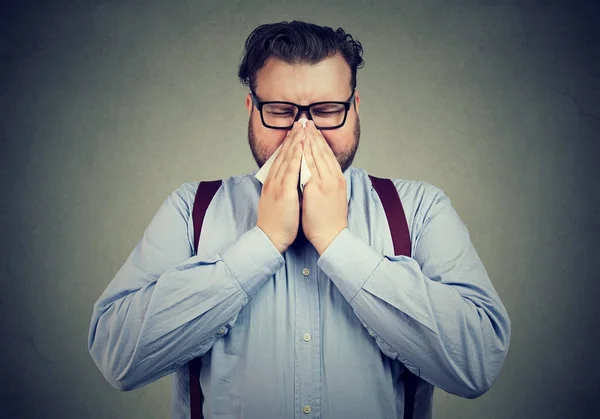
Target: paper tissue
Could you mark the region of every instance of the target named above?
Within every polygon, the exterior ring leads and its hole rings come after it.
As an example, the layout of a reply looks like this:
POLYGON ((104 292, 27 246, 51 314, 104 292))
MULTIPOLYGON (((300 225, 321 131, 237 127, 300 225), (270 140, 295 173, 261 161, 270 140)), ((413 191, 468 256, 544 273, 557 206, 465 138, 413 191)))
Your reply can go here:
MULTIPOLYGON (((271 167, 273 163, 281 148, 281 144, 275 151, 272 155, 256 174, 255 177, 263 184, 271 167)), ((303 153, 302 158, 300 172, 300 186, 301 192, 303 192, 303 188, 310 178, 311 174, 309 170, 303 153)), ((299 121, 305 129, 307 120, 308 119, 302 117, 299 121)))

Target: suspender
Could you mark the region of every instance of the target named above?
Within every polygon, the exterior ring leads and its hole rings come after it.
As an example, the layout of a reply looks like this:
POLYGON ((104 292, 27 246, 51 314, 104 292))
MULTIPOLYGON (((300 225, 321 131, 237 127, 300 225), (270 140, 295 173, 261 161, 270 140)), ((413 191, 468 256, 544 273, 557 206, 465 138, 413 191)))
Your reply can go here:
MULTIPOLYGON (((369 176, 372 184, 380 198, 387 218, 394 247, 395 255, 411 256, 411 243, 406 216, 395 186, 391 180, 369 176)), ((221 185, 221 180, 200 182, 196 194, 192 213, 194 228, 194 240, 195 251, 197 255, 201 229, 207 208, 221 185)), ((204 419, 202 409, 204 398, 199 381, 201 366, 201 357, 190 361, 189 366, 190 408, 191 419, 204 419)), ((413 419, 414 413, 415 396, 418 378, 406 368, 403 377, 405 390, 404 419, 413 419)))
MULTIPOLYGON (((391 180, 369 176, 373 186, 381 199, 388 222, 394 247, 394 252, 396 256, 402 255, 411 257, 411 244, 409 231, 406 216, 397 191, 395 186, 391 180)), ((416 390, 418 377, 405 368, 403 375, 403 379, 405 392, 404 411, 404 419, 413 419, 414 415, 414 410, 416 390)))
MULTIPOLYGON (((206 211, 215 194, 220 187, 222 182, 221 180, 213 180, 215 181, 200 182, 195 196, 193 209, 192 213, 194 230, 194 238, 195 254, 197 254, 201 229, 206 211)), ((204 400, 204 396, 201 389, 199 380, 201 367, 201 358, 199 357, 190 361, 189 366, 190 409, 190 415, 191 419, 204 419, 202 408, 204 400)))

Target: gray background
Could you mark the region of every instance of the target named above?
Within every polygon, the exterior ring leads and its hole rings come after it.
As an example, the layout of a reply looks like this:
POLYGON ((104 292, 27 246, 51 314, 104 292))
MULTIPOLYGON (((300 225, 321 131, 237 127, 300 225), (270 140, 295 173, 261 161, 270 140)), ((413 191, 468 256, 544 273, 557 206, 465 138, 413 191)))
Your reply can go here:
POLYGON ((121 393, 106 383, 86 350, 92 306, 141 237, 144 229, 166 196, 184 182, 227 177, 256 168, 247 145, 244 89, 235 78, 244 40, 261 23, 299 19, 346 29, 364 44, 366 66, 358 72, 363 136, 355 164, 378 176, 425 180, 445 190, 470 230, 473 241, 511 316, 513 331, 510 349, 502 374, 489 392, 477 400, 465 400, 436 390, 435 418, 600 418, 600 368, 597 360, 599 307, 598 242, 600 87, 599 6, 588 4, 508 1, 444 2, 302 1, 210 2, 129 1, 21 2, 3 10, 1 25, 1 222, 1 416, 16 418, 168 418, 170 382, 166 377, 138 391, 121 393))

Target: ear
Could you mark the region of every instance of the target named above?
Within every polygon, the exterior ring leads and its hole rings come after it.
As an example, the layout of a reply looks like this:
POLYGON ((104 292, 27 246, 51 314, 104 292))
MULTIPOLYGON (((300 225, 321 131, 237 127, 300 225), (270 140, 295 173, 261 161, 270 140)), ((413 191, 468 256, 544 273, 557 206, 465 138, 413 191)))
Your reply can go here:
POLYGON ((354 103, 357 114, 358 114, 359 109, 360 105, 360 98, 359 91, 357 90, 355 90, 355 96, 354 103))
POLYGON ((251 95, 249 92, 246 97, 246 107, 248 111, 248 113, 249 117, 251 113, 253 108, 253 104, 252 100, 251 95))

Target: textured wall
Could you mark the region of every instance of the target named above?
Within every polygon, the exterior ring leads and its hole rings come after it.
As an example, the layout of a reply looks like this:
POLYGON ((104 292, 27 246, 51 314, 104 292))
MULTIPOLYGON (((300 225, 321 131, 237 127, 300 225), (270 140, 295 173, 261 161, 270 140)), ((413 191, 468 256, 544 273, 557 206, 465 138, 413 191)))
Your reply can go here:
POLYGON ((220 178, 253 170, 255 166, 247 145, 244 91, 235 74, 246 36, 259 24, 283 20, 302 19, 335 27, 342 26, 364 44, 366 66, 358 72, 363 136, 355 164, 376 175, 425 180, 445 190, 457 208, 512 318, 513 336, 505 368, 492 390, 477 400, 464 400, 437 390, 434 409, 437 418, 600 418, 600 368, 597 359, 600 290, 598 268, 600 89, 599 6, 523 1, 328 1, 286 1, 223 2, 150 1, 142 7, 133 1, 19 2, 1 12, 0 152, 2 289, 0 293, 1 399, 3 418, 168 418, 170 379, 165 378, 134 392, 120 393, 103 380, 87 351, 87 334, 93 304, 134 247, 163 199, 185 181, 220 178))

